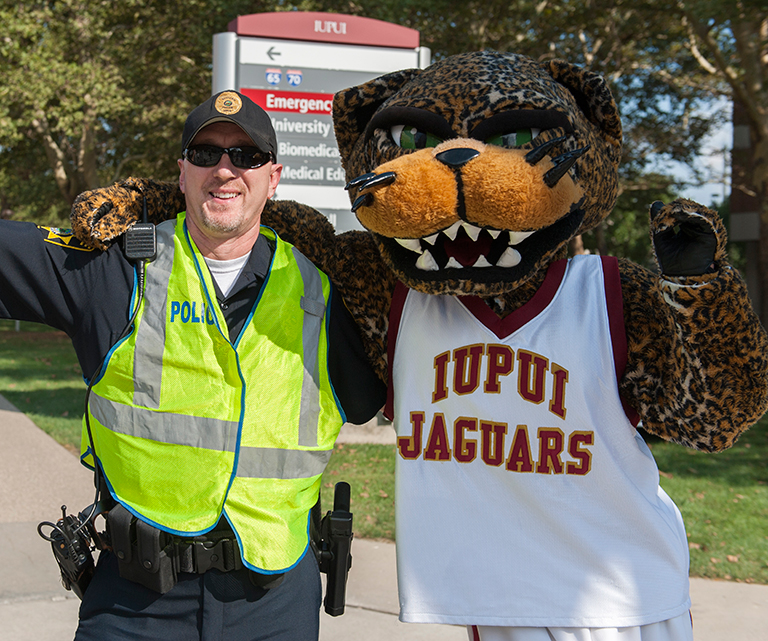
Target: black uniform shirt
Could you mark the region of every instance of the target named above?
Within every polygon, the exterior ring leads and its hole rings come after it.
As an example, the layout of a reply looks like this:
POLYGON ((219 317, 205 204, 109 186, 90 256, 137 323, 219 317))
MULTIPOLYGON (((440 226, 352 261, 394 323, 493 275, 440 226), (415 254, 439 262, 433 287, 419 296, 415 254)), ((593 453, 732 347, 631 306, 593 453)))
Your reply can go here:
MULTIPOLYGON (((105 252, 85 249, 68 231, 36 227, 33 223, 0 221, 0 317, 39 322, 64 331, 71 339, 85 378, 89 381, 100 367, 104 358, 127 324, 130 302, 134 286, 134 265, 125 258, 118 242, 105 252)), ((367 361, 357 327, 339 296, 334 291, 331 297, 329 327, 329 373, 332 385, 348 421, 359 424, 371 420, 386 401, 386 389, 367 361)), ((233 339, 238 335, 259 293, 270 264, 272 249, 267 237, 260 235, 246 265, 226 299, 217 288, 217 297, 233 339)))

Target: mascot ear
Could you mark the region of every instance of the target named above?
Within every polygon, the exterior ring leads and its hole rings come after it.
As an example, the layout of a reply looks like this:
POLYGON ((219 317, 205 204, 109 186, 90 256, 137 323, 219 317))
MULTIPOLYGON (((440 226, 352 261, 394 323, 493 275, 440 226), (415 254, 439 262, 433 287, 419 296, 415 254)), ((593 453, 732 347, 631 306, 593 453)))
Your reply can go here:
POLYGON ((620 150, 622 139, 622 130, 620 116, 612 94, 608 85, 602 76, 562 60, 556 59, 544 64, 546 69, 554 79, 571 93, 587 119, 601 131, 610 146, 620 150))
POLYGON ((362 134, 371 118, 382 103, 397 92, 406 84, 421 73, 421 69, 407 69, 384 75, 361 85, 342 90, 335 95, 332 109, 334 128, 336 139, 343 165, 351 155, 356 142, 362 134))
POLYGON ((612 211, 618 194, 618 167, 621 159, 622 131, 620 115, 609 86, 603 78, 597 74, 562 60, 553 60, 543 64, 545 71, 572 96, 583 117, 582 121, 590 130, 581 132, 591 147, 587 153, 591 160, 579 167, 580 177, 584 184, 601 187, 589 189, 582 204, 585 213, 579 233, 592 229, 612 211))

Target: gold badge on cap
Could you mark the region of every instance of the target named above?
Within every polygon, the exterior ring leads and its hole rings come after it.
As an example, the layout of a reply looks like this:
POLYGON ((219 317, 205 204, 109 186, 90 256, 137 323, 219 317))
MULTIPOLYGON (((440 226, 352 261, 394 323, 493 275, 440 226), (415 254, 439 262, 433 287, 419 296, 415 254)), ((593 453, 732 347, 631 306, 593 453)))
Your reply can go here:
POLYGON ((223 92, 216 100, 215 105, 215 109, 222 114, 229 115, 239 112, 242 107, 242 102, 238 94, 234 92, 223 92))

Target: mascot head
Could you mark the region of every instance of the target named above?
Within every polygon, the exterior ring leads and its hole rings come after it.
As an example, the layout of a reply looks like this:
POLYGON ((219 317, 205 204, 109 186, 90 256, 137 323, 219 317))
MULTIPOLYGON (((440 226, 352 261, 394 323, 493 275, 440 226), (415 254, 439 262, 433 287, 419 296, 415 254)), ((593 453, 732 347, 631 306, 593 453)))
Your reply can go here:
POLYGON ((610 213, 617 195, 617 169, 621 152, 621 126, 618 111, 606 82, 599 76, 560 60, 540 63, 521 55, 485 51, 451 56, 422 71, 413 69, 392 73, 336 94, 333 107, 334 126, 354 210, 362 225, 373 234, 385 262, 406 285, 423 293, 494 296, 517 288, 563 253, 570 238, 595 226, 610 213))

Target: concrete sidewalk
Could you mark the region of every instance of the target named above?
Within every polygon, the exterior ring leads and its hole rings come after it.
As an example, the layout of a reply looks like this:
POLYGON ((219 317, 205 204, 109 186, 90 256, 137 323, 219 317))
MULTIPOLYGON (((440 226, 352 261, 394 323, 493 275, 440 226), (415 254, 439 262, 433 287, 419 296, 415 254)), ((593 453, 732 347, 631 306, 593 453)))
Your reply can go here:
MULTIPOLYGON (((92 475, 80 465, 76 457, 54 442, 0 395, 0 441, 3 447, 2 484, 0 488, 0 606, 0 640, 5 641, 65 641, 72 640, 77 623, 79 600, 60 586, 58 573, 49 545, 38 536, 36 529, 41 520, 57 520, 62 503, 77 511, 93 501, 92 475)), ((348 585, 346 614, 336 619, 321 613, 321 641, 465 641, 468 637, 462 627, 403 624, 397 620, 398 606, 395 569, 395 548, 391 543, 357 539, 353 545, 353 566, 348 585)), ((695 641, 765 641, 768 637, 768 586, 693 579, 691 587, 695 641)), ((395 442, 392 428, 372 423, 363 427, 344 426, 341 439, 347 442, 395 442)))

